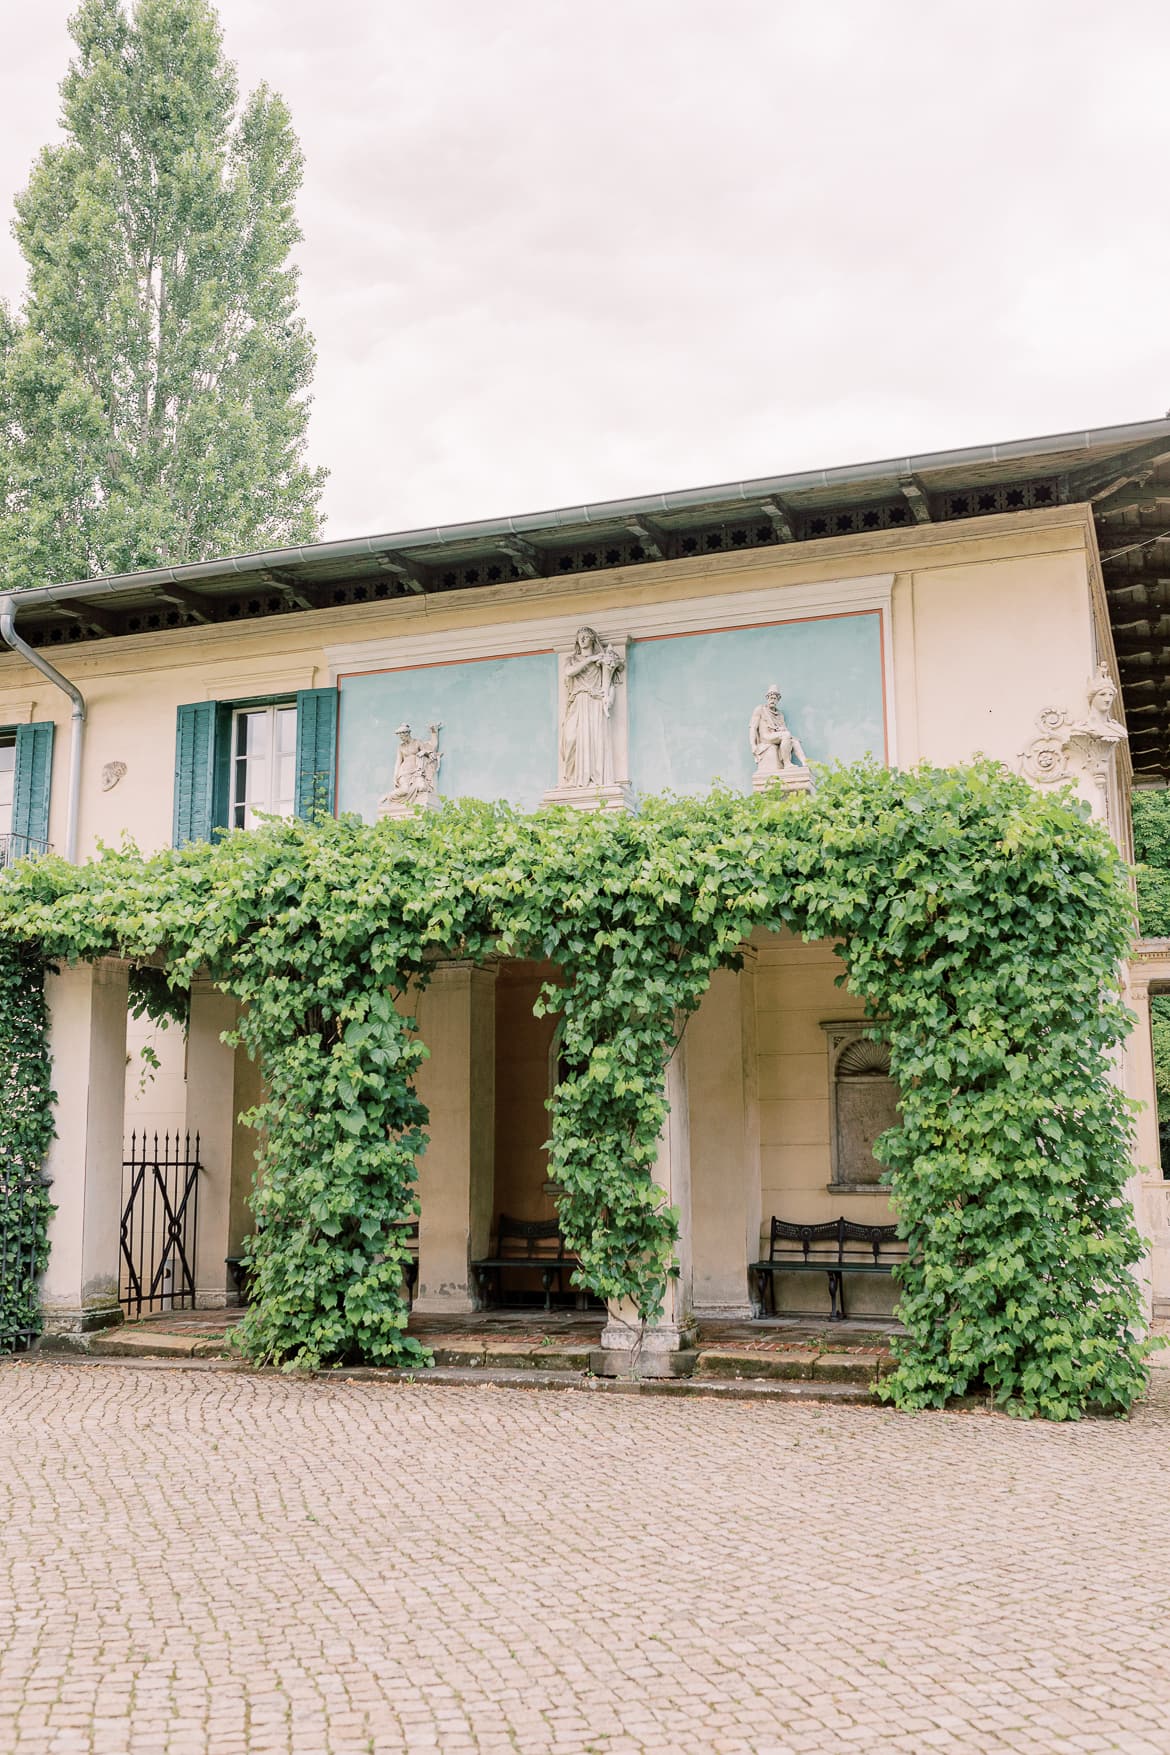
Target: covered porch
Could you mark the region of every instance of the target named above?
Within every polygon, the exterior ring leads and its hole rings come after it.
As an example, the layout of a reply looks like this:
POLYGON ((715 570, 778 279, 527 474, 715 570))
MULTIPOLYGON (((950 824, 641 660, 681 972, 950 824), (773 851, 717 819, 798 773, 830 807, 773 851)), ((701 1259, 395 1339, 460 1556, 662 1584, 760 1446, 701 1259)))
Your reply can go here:
MULTIPOLYGON (((887 1225, 893 1218, 869 1147, 896 1114, 882 1048, 864 1035, 861 1004, 834 982, 842 967, 830 944, 759 931, 745 949, 742 970, 717 972, 698 1010, 687 1022, 668 1070, 669 1117, 660 1139, 655 1178, 680 1215, 679 1278, 669 1285, 663 1321, 651 1332, 572 1285, 571 1269, 545 1276, 538 1261, 483 1271, 510 1249, 502 1234, 511 1223, 555 1232, 558 1188, 551 1179, 545 1142, 559 1071, 557 1018, 533 1012, 541 986, 557 977, 551 965, 519 960, 441 963, 412 1004, 429 1053, 417 1086, 429 1112, 429 1144, 418 1165, 419 1219, 411 1333, 460 1337, 573 1331, 618 1374, 635 1364, 642 1374, 693 1369, 700 1354, 749 1332, 769 1347, 821 1333, 831 1312, 830 1281, 824 1273, 776 1272, 764 1287, 751 1267, 768 1253, 771 1218, 812 1226, 843 1217, 856 1224, 887 1225)), ((169 1324, 234 1305, 241 1289, 231 1267, 249 1230, 255 1137, 238 1119, 263 1093, 247 1052, 221 1040, 237 1021, 234 1002, 207 982, 195 983, 186 1040, 173 1031, 162 1073, 144 1091, 126 1065, 125 966, 109 959, 50 978, 54 1048, 89 1069, 89 1101, 69 1108, 50 1166, 59 1204, 45 1299, 47 1330, 77 1335, 141 1314, 169 1324), (118 1175, 130 1129, 150 1124, 198 1140, 197 1193, 184 1243, 187 1277, 163 1280, 163 1296, 138 1305, 127 1299, 125 1186, 118 1175)), ((854 1320, 888 1329, 896 1298, 896 1284, 886 1275, 844 1276, 845 1324, 830 1325, 845 1339, 854 1320)))

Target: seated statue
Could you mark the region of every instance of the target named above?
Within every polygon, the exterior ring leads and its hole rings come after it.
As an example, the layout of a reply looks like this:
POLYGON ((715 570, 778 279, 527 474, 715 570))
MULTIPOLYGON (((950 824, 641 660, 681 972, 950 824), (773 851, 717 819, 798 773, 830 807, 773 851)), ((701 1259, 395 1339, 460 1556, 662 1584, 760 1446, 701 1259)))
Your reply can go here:
POLYGON ((790 731, 780 708, 781 692, 775 684, 767 689, 764 703, 753 712, 750 724, 750 743, 758 777, 782 776, 807 767, 805 754, 798 738, 790 731))
POLYGON ((402 816, 416 809, 424 809, 437 804, 437 785, 441 756, 439 745, 441 722, 430 725, 430 739, 415 739, 407 722, 397 728, 396 734, 399 740, 391 791, 379 801, 379 815, 402 816))

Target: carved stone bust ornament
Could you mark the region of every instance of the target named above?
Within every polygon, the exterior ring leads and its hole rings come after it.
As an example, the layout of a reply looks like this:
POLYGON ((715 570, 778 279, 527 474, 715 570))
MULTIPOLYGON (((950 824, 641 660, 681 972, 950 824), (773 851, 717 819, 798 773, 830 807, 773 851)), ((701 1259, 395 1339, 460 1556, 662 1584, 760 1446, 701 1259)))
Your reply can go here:
POLYGON ((1113 717, 1112 707, 1119 691, 1103 659, 1086 684, 1087 710, 1084 719, 1076 720, 1063 708, 1048 705, 1036 718, 1038 733, 1021 753, 1021 773, 1036 785, 1047 786, 1070 781, 1076 783, 1096 815, 1108 819, 1110 790, 1116 748, 1129 737, 1123 724, 1113 717))

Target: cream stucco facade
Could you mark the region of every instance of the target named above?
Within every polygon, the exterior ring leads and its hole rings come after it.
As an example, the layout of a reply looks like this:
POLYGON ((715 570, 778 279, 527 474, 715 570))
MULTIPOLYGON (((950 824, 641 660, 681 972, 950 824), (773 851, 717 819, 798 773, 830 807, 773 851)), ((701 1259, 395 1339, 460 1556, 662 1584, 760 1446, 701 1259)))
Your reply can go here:
MULTIPOLYGON (((177 710, 188 703, 258 701, 336 685, 342 679, 562 650, 578 625, 595 624, 636 642, 729 629, 746 631, 867 613, 878 618, 883 758, 898 765, 963 763, 982 753, 1017 769, 1045 707, 1083 714, 1087 681, 1099 662, 1115 664, 1090 508, 1065 506, 616 569, 595 576, 519 579, 497 585, 98 641, 52 656, 84 695, 88 711, 79 827, 81 855, 128 835, 146 850, 171 842, 177 710)), ((861 1005, 833 982, 841 966, 830 945, 757 934, 740 973, 717 975, 671 1072, 674 1112, 660 1170, 685 1215, 684 1274, 667 1324, 683 1331, 692 1313, 751 1314, 749 1272, 771 1213, 811 1222, 844 1213, 879 1223, 889 1218, 887 1195, 877 1187, 830 1188, 830 1059, 824 1024, 861 1016, 861 1005)), ((227 999, 197 986, 187 1041, 161 1039, 162 1071, 143 1088, 132 1053, 123 1118, 117 972, 101 968, 52 980, 53 1040, 63 1065, 88 1067, 86 1080, 59 1078, 65 1117, 52 1164, 58 1207, 45 1303, 59 1328, 105 1315, 117 1275, 118 1136, 133 1126, 199 1128, 204 1166, 196 1270, 201 1301, 223 1301, 232 1286, 224 1266, 246 1232, 251 1140, 236 1118, 256 1098, 256 1073, 218 1040, 233 1018, 227 999)), ((419 1308, 468 1310, 477 1298, 468 1263, 485 1248, 498 1214, 544 1219, 556 1211, 542 1146, 546 1100, 556 1076, 554 1021, 533 1019, 530 1005, 545 970, 508 963, 486 971, 446 965, 423 996, 419 1026, 434 1051, 421 1083, 432 1114, 430 1150, 420 1167, 419 1308)), ((16 655, 0 655, 0 725, 58 722, 48 831, 56 846, 65 840, 68 701, 16 655)), ((1139 1131, 1133 1195, 1154 1244, 1153 1295, 1170 1298, 1170 1249, 1156 1138, 1147 1120, 1139 1131)), ((1130 773, 1124 742, 1113 753, 1104 787, 1088 776, 1085 795, 1127 852, 1130 773)), ((1153 1086, 1140 974, 1134 984, 1140 1021, 1122 1073, 1132 1094, 1152 1103, 1153 1086)), ((889 1310, 893 1294, 881 1281, 851 1294, 851 1309, 889 1310)), ((818 1307, 820 1282, 810 1278, 780 1292, 800 1309, 818 1307)), ((773 678, 752 672, 741 679, 748 707, 773 678)))

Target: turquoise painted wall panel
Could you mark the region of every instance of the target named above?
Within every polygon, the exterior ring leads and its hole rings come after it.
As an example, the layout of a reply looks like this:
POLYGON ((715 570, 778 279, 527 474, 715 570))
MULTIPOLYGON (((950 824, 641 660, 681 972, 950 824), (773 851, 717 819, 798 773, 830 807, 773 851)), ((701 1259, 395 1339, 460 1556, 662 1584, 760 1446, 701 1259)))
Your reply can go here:
POLYGON ((534 809, 557 778, 556 741, 557 677, 555 655, 539 654, 346 677, 340 680, 338 808, 374 821, 379 799, 391 789, 397 742, 395 728, 405 720, 423 738, 431 721, 442 721, 439 794, 506 800, 524 809, 534 809))
POLYGON ((749 719, 771 683, 779 684, 786 721, 801 742, 809 761, 856 760, 870 753, 885 760, 880 617, 876 611, 844 616, 634 642, 628 647, 630 778, 638 792, 702 792, 718 780, 738 789, 749 789, 754 768, 748 742, 749 719))

